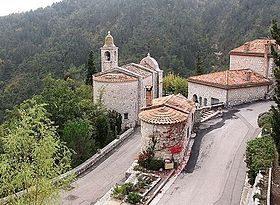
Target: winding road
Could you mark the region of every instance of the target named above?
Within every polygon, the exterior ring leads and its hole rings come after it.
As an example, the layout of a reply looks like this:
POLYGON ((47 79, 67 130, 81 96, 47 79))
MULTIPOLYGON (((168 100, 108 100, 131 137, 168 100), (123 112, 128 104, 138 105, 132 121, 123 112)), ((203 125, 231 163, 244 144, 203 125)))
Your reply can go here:
POLYGON ((131 136, 116 149, 113 152, 107 159, 102 162, 98 164, 86 173, 81 176, 72 184, 72 188, 70 191, 63 194, 61 203, 64 205, 92 205, 107 192, 117 183, 121 182, 125 176, 125 172, 131 165, 140 150, 140 128, 137 128, 135 132, 131 136))
POLYGON ((257 119, 259 114, 268 110, 273 102, 257 102, 259 103, 250 104, 228 111, 222 118, 211 120, 202 124, 196 138, 193 148, 191 157, 183 173, 181 173, 175 181, 165 193, 158 196, 157 199, 159 205, 236 205, 239 204, 246 173, 246 165, 244 161, 245 150, 247 141, 257 136, 260 130, 257 124, 257 119))
MULTIPOLYGON (((197 134, 190 159, 185 169, 171 185, 169 189, 158 195, 152 204, 165 205, 235 205, 239 204, 240 199, 246 172, 246 165, 244 162, 244 158, 246 143, 249 139, 254 138, 261 131, 257 124, 257 118, 259 114, 268 110, 273 102, 257 102, 259 103, 250 104, 230 110, 221 118, 215 119, 201 124, 200 129, 197 134)), ((113 152, 110 156, 87 173, 79 177, 76 182, 72 184, 72 190, 63 194, 62 204, 67 205, 92 205, 107 192, 110 188, 124 179, 124 174, 136 157, 140 149, 140 128, 132 136, 113 152)))

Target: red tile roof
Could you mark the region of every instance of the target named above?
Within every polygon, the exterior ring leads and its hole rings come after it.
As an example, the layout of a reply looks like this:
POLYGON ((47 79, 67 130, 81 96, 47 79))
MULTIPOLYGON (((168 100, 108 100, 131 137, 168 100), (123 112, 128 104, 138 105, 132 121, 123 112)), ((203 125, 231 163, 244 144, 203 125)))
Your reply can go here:
POLYGON ((275 44, 275 40, 269 39, 258 39, 248 42, 245 43, 239 47, 236 48, 230 51, 230 55, 241 55, 258 56, 262 57, 267 53, 269 56, 271 53, 271 48, 270 50, 271 45, 275 44))
POLYGON ((231 70, 216 72, 197 76, 193 76, 187 79, 189 80, 187 81, 200 84, 207 85, 224 89, 232 89, 246 87, 254 87, 258 86, 271 85, 272 83, 270 80, 257 73, 254 72, 248 69, 244 69, 240 70, 231 70))
POLYGON ((172 95, 155 99, 153 101, 152 106, 143 108, 139 115, 139 117, 142 121, 153 124, 173 124, 185 121, 188 119, 189 113, 191 113, 195 108, 195 103, 191 100, 189 100, 185 97, 180 94, 176 94, 178 95, 172 95))

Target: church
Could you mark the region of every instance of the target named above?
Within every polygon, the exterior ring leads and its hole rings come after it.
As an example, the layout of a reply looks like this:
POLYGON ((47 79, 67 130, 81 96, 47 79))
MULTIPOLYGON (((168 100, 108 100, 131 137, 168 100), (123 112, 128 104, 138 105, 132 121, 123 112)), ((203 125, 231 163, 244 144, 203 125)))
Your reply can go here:
POLYGON ((162 96, 163 80, 163 72, 159 67, 157 61, 153 58, 149 54, 138 63, 131 63, 120 66, 118 64, 118 47, 114 44, 114 40, 109 31, 105 39, 104 47, 101 47, 101 72, 97 73, 93 75, 93 99, 95 102, 100 101, 104 104, 106 108, 116 111, 122 115, 123 124, 123 128, 133 127, 139 123, 138 115, 141 108, 147 106, 147 102, 151 101, 151 99, 157 98, 162 96))

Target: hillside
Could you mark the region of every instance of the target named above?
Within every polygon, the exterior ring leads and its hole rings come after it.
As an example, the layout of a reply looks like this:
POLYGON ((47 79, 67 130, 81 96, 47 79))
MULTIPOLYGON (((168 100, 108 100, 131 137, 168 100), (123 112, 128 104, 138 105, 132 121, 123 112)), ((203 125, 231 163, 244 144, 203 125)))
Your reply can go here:
POLYGON ((244 42, 255 38, 268 36, 270 23, 272 18, 280 19, 279 9, 280 5, 280 0, 148 0, 64 0, 63 2, 54 4, 50 7, 24 13, 0 17, 0 122, 3 117, 3 111, 40 91, 42 77, 51 72, 56 78, 61 78, 70 65, 80 66, 86 62, 89 51, 93 50, 95 54, 96 64, 99 65, 99 49, 102 45, 105 34, 109 29, 115 38, 115 42, 120 49, 120 63, 137 62, 149 51, 158 60, 161 67, 166 71, 173 71, 183 76, 187 76, 194 72, 196 59, 198 55, 203 59, 203 64, 207 69, 218 69, 226 67, 228 62, 228 51, 244 42), (222 55, 219 58, 213 53, 221 51, 222 55))

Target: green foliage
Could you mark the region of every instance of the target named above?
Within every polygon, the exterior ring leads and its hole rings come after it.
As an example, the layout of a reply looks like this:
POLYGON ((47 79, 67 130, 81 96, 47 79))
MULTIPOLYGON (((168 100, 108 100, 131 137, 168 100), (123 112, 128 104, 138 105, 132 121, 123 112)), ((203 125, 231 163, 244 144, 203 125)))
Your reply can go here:
POLYGON ((272 131, 272 123, 271 125, 272 119, 272 111, 269 111, 264 113, 260 115, 259 114, 258 120, 258 124, 260 128, 261 126, 262 130, 262 135, 270 135, 272 131))
POLYGON ((94 59, 93 51, 90 51, 89 57, 88 58, 87 69, 86 84, 88 85, 92 85, 93 83, 92 75, 96 73, 97 71, 95 66, 94 59))
POLYGON ((63 129, 61 140, 62 140, 66 143, 69 148, 75 151, 75 154, 73 154, 72 162, 72 166, 74 167, 80 164, 86 160, 90 157, 95 153, 95 142, 92 138, 92 135, 93 129, 89 122, 85 120, 76 120, 78 121, 71 122, 71 121, 66 123, 63 129))
POLYGON ((138 164, 142 167, 149 170, 158 171, 159 169, 164 167, 164 163, 162 159, 154 159, 155 154, 155 150, 157 141, 155 137, 153 135, 150 142, 150 143, 146 150, 139 154, 138 159, 138 164))
POLYGON ((110 131, 110 126, 109 121, 106 115, 102 114, 104 115, 99 115, 96 120, 96 140, 98 144, 102 147, 106 145, 110 140, 110 136, 112 133, 110 131))
POLYGON ((113 133, 116 135, 117 135, 121 133, 122 129, 121 127, 122 123, 122 115, 113 110, 113 111, 110 110, 108 114, 109 118, 110 129, 115 132, 113 133))
POLYGON ((202 67, 210 71, 212 68, 219 69, 224 66, 228 65, 228 51, 247 41, 261 37, 268 36, 271 16, 280 19, 279 9, 280 5, 279 0, 269 0, 265 1, 255 0, 220 0, 204 1, 190 0, 186 1, 176 0, 159 0, 143 1, 135 0, 125 1, 113 0, 109 2, 101 0, 90 0, 72 1, 68 0, 58 3, 52 6, 20 14, 15 14, 0 18, 0 81, 4 83, 0 87, 0 116, 3 120, 4 110, 10 108, 35 94, 41 93, 42 85, 42 80, 48 72, 59 78, 63 78, 65 70, 72 64, 78 67, 87 63, 89 51, 93 50, 96 68, 100 68, 100 58, 98 49, 103 45, 105 36, 108 30, 112 31, 116 44, 120 49, 120 65, 132 62, 139 62, 149 50, 153 57, 158 60, 160 66, 166 71, 172 71, 183 76, 187 76, 195 73, 196 55, 199 51, 201 55, 202 67), (222 56, 217 56, 215 52, 221 52, 222 56), (137 11, 137 18, 134 17, 137 11))
POLYGON ((40 96, 38 96, 39 100, 47 104, 46 109, 51 114, 51 118, 55 123, 55 124, 59 126, 59 130, 62 130, 64 123, 70 120, 77 118, 81 111, 79 105, 79 103, 82 99, 80 95, 77 91, 77 87, 76 82, 71 79, 65 80, 56 80, 49 76, 44 80, 44 88, 40 96))
POLYGON ((273 139, 270 137, 263 137, 261 138, 257 138, 252 140, 247 143, 246 153, 246 157, 245 162, 247 163, 248 171, 247 171, 249 179, 249 182, 252 186, 256 177, 259 170, 265 170, 272 166, 272 163, 274 151, 274 146, 273 139))
MULTIPOLYGON (((278 153, 280 153, 280 104, 280 55, 279 50, 277 50, 275 46, 272 46, 272 53, 276 67, 273 72, 274 72, 274 75, 276 83, 275 89, 274 98, 273 98, 276 104, 276 106, 272 106, 272 116, 271 118, 272 132, 271 136, 273 137, 278 153)), ((276 44, 280 47, 280 28, 279 28, 276 20, 273 20, 272 24, 271 33, 272 37, 276 40, 276 44)))
POLYGON ((0 154, 0 198, 10 195, 22 190, 28 190, 22 197, 18 196, 12 199, 11 204, 48 204, 52 203, 59 191, 69 185, 69 180, 65 179, 54 183, 53 179, 70 169, 71 155, 71 151, 59 139, 56 132, 56 128, 48 117, 44 104, 39 104, 33 99, 24 102, 15 109, 12 116, 0 128, 0 138, 2 142, 2 150, 0 154))
POLYGON ((124 199, 126 195, 127 195, 131 192, 134 191, 134 184, 130 183, 123 183, 125 184, 115 186, 113 190, 112 196, 115 198, 122 200, 124 199))
POLYGON ((136 204, 141 201, 141 197, 142 199, 141 195, 137 194, 139 193, 133 192, 131 193, 129 193, 127 197, 127 201, 132 204, 136 204))
POLYGON ((201 56, 198 52, 196 62, 196 75, 201 75, 205 73, 203 66, 202 59, 201 60, 201 56))
POLYGON ((188 93, 188 87, 187 80, 179 76, 172 73, 168 73, 163 79, 163 89, 165 94, 177 94, 179 93, 187 97, 188 93))

